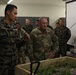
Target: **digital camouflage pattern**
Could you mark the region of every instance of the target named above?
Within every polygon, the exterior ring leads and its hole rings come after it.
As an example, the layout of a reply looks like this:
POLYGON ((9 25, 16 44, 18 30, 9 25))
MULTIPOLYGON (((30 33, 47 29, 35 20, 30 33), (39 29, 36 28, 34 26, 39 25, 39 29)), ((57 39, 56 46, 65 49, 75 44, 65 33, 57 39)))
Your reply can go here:
POLYGON ((71 36, 71 32, 70 31, 67 27, 63 26, 59 27, 56 27, 55 29, 55 33, 58 37, 59 45, 59 51, 58 55, 62 54, 60 55, 64 56, 66 55, 67 47, 67 43, 71 36))
POLYGON ((70 31, 67 27, 63 26, 61 27, 57 27, 55 30, 55 34, 58 36, 59 40, 58 38, 59 42, 59 45, 63 45, 66 44, 71 36, 71 32, 70 31))
MULTIPOLYGON (((17 64, 21 64, 25 63, 26 57, 25 59, 26 54, 25 56, 25 50, 22 48, 25 46, 22 46, 22 47, 18 45, 16 53, 17 57, 17 61, 16 59, 17 63, 17 64)), ((26 35, 23 34, 26 33, 22 31, 22 29, 21 27, 19 31, 18 29, 18 35, 20 38, 20 39, 24 38, 22 37, 26 35)), ((20 41, 20 40, 19 39, 19 41, 20 41)))
POLYGON ((57 52, 59 47, 58 44, 58 40, 56 35, 55 37, 55 35, 51 29, 50 28, 46 28, 46 30, 43 34, 40 29, 41 28, 36 28, 33 30, 32 31, 30 35, 31 39, 31 43, 29 49, 30 47, 29 51, 31 56, 33 53, 34 60, 42 60, 50 58, 49 57, 48 53, 51 51, 55 53, 56 52, 57 52))
POLYGON ((16 43, 22 40, 20 37, 17 27, 12 23, 10 24, 12 25, 8 25, 5 21, 5 19, 3 19, 2 21, 1 19, 0 26, 0 75, 10 75, 8 74, 14 75, 14 72, 17 58, 16 56, 16 52, 17 48, 16 47, 16 43))

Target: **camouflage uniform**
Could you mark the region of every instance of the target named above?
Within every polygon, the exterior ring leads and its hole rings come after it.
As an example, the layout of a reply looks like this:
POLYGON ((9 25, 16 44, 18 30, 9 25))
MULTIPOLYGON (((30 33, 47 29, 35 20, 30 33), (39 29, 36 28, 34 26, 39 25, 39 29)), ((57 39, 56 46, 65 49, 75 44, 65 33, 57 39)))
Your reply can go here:
POLYGON ((29 35, 31 31, 32 31, 33 27, 32 25, 25 25, 23 28, 29 35))
POLYGON ((61 56, 59 55, 65 56, 66 55, 67 47, 67 43, 71 35, 71 34, 70 30, 66 27, 64 26, 60 26, 62 27, 56 27, 55 29, 55 33, 58 37, 59 45, 59 52, 57 53, 57 57, 61 56))
POLYGON ((31 37, 31 42, 30 43, 32 43, 30 44, 30 47, 29 47, 30 49, 29 49, 29 52, 30 54, 29 55, 32 55, 31 57, 33 56, 33 58, 34 60, 38 60, 39 61, 40 60, 48 59, 49 58, 49 56, 48 54, 50 51, 56 52, 58 49, 59 46, 58 45, 57 37, 54 35, 53 31, 49 28, 47 26, 46 31, 44 33, 40 30, 40 28, 36 28, 34 30, 32 30, 31 34, 30 34, 30 37, 31 37), (31 53, 33 53, 31 54, 31 53), (33 54, 33 55, 32 54, 33 54))
POLYGON ((19 44, 20 47, 22 45, 18 43, 21 42, 22 42, 19 35, 17 34, 19 34, 18 31, 18 30, 12 22, 9 26, 5 21, 5 19, 3 19, 0 23, 0 75, 14 75, 14 73, 16 62, 16 52, 17 48, 16 47, 16 43, 19 44))
MULTIPOLYGON (((25 46, 19 47, 18 45, 17 49, 17 53, 16 51, 17 55, 17 64, 21 64, 25 63, 26 59, 25 57, 26 55, 25 56, 25 51, 23 47, 25 46)), ((18 29, 18 34, 20 38, 21 39, 22 39, 24 35, 24 31, 23 33, 22 29, 21 27, 19 31, 18 29)), ((20 41, 20 40, 19 39, 19 41, 20 41)))

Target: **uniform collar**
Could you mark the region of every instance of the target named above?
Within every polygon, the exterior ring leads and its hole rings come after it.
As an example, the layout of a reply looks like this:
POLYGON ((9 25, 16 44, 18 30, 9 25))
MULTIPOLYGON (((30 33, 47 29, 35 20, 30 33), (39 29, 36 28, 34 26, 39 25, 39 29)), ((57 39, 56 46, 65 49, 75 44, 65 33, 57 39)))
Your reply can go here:
POLYGON ((43 33, 48 33, 48 29, 47 28, 44 30, 40 29, 40 26, 38 29, 43 33))
POLYGON ((13 23, 12 21, 10 25, 6 22, 5 18, 2 19, 2 24, 7 27, 11 27, 11 26, 15 24, 13 23))

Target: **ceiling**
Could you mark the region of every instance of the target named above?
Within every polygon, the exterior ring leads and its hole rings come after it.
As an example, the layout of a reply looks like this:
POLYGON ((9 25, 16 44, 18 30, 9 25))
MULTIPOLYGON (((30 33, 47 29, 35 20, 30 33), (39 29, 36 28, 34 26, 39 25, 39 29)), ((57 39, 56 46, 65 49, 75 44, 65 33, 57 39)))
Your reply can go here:
MULTIPOLYGON (((65 5, 65 1, 61 0, 13 0, 12 4, 36 4, 34 5, 38 4, 41 5, 39 4, 46 5, 65 5)), ((2 3, 6 4, 7 2, 8 1, 10 0, 1 0, 0 1, 0 5, 2 3)))

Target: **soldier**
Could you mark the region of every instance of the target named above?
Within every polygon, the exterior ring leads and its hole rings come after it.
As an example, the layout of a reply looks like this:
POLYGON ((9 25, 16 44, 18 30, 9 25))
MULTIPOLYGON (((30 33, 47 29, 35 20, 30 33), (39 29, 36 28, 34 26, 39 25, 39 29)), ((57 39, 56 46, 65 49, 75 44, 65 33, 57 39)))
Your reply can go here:
POLYGON ((36 20, 35 24, 37 28, 38 27, 40 26, 39 21, 40 20, 36 20))
POLYGON ((32 30, 31 35, 30 33, 31 41, 30 43, 32 43, 28 46, 30 46, 29 49, 30 47, 29 52, 30 54, 28 55, 32 55, 29 57, 33 57, 30 59, 37 61, 44 60, 49 58, 53 58, 55 56, 55 52, 59 51, 58 50, 58 43, 57 38, 51 29, 47 27, 48 23, 47 19, 45 17, 41 17, 39 21, 40 23, 40 27, 38 27, 32 30))
POLYGON ((58 58, 61 54, 61 56, 66 56, 67 48, 67 43, 71 36, 71 34, 70 30, 66 27, 64 25, 64 20, 62 19, 59 20, 59 24, 55 29, 55 33, 58 37, 59 45, 59 53, 58 51, 57 56, 58 58))
POLYGON ((57 27, 59 27, 59 23, 57 21, 56 26, 57 27))
MULTIPOLYGON (((25 45, 21 47, 18 46, 17 49, 17 55, 18 59, 17 62, 18 64, 22 64, 26 62, 26 57, 25 59, 26 53, 25 55, 26 52, 24 48, 25 45)), ((18 30, 19 35, 22 40, 24 34, 24 37, 27 33, 27 38, 30 39, 30 35, 23 29, 20 27, 20 23, 16 21, 15 20, 15 24, 18 30)), ((28 40, 27 39, 27 41, 28 41, 28 40)))
POLYGON ((29 19, 25 19, 25 26, 23 28, 29 35, 31 31, 32 31, 33 27, 30 23, 30 20, 29 19))
POLYGON ((17 10, 17 6, 11 4, 7 4, 9 5, 6 5, 5 11, 5 15, 4 19, 1 20, 0 25, 0 75, 14 75, 15 71, 16 61, 16 52, 18 45, 20 48, 23 44, 27 43, 26 42, 27 37, 26 39, 27 34, 26 36, 24 35, 22 39, 20 38, 19 33, 20 32, 18 32, 20 28, 18 26, 17 28, 15 24, 14 26, 14 21, 16 20, 17 10))

